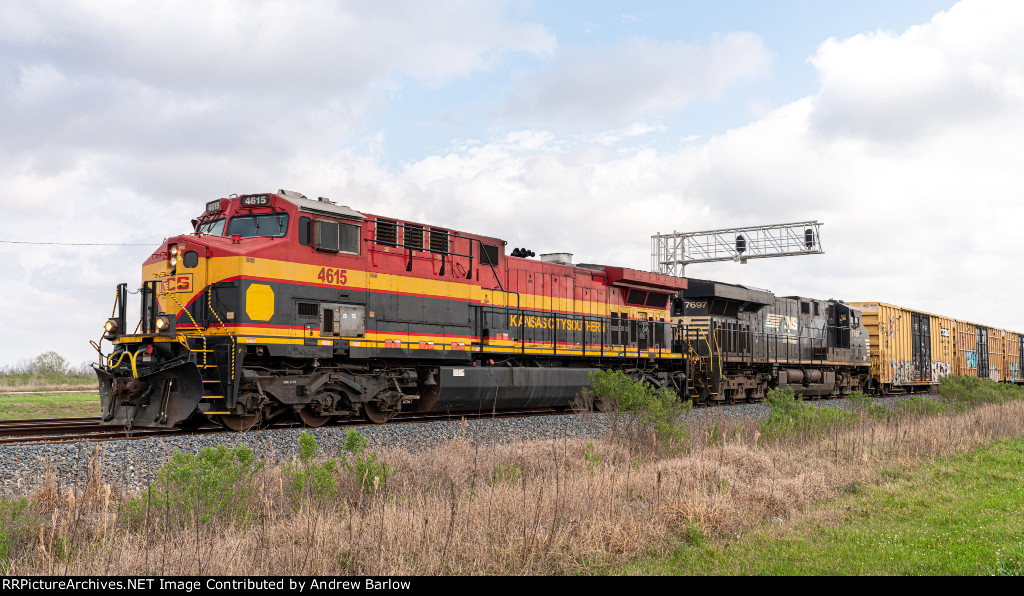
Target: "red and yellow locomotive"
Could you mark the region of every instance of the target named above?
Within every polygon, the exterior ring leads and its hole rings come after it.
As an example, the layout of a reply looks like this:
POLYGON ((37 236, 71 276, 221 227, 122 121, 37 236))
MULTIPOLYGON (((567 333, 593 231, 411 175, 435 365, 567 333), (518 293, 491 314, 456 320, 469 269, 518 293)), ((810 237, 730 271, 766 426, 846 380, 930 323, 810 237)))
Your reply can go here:
POLYGON ((115 347, 98 367, 105 424, 170 427, 215 417, 232 430, 292 412, 310 426, 320 426, 335 416, 360 414, 382 423, 399 411, 493 411, 512 407, 568 406, 596 369, 619 367, 638 379, 685 392, 687 364, 680 332, 673 333, 671 310, 687 280, 618 267, 571 264, 566 253, 527 259, 528 251, 517 249, 506 255, 504 240, 356 212, 326 199, 311 200, 295 192, 283 191, 213 200, 194 224, 193 234, 171 237, 143 264, 139 323, 130 333, 127 324, 127 285, 122 283, 104 335, 115 347))

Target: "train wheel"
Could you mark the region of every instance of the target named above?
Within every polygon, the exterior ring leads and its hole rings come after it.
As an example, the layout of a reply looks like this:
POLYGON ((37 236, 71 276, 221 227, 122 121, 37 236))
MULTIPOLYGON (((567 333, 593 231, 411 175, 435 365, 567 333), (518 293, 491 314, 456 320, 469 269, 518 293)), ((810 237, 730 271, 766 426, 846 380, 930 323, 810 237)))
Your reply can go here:
POLYGON ((261 419, 261 413, 250 415, 221 415, 219 418, 222 425, 227 429, 238 432, 257 428, 261 419))
POLYGON ((368 402, 364 404, 363 409, 365 417, 371 422, 378 424, 384 424, 394 416, 396 412, 392 411, 383 411, 375 402, 368 402))
POLYGON ((323 416, 317 414, 308 406, 299 411, 299 417, 306 426, 313 428, 318 428, 323 426, 329 422, 334 416, 323 416))

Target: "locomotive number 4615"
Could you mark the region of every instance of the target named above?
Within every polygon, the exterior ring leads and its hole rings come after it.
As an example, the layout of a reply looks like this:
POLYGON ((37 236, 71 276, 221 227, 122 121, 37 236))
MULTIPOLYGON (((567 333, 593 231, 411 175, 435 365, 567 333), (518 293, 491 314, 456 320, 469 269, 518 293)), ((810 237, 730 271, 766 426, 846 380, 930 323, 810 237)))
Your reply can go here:
POLYGON ((322 268, 317 277, 321 282, 331 284, 343 285, 347 283, 347 271, 345 270, 328 268, 322 268))

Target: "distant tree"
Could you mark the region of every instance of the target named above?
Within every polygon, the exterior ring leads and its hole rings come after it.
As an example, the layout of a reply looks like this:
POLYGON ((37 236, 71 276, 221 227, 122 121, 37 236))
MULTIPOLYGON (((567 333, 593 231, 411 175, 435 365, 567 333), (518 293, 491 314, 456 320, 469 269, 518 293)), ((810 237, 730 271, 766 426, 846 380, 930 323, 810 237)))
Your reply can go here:
POLYGON ((53 350, 39 355, 32 361, 31 368, 31 372, 35 374, 44 376, 63 375, 68 372, 69 364, 67 360, 53 350))

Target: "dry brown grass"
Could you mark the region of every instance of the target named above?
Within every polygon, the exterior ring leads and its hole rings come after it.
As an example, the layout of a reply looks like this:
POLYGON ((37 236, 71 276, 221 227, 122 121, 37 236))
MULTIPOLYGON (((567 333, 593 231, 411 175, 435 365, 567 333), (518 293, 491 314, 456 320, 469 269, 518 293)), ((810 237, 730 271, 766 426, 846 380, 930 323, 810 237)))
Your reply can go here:
POLYGON ((197 527, 193 518, 165 525, 154 512, 143 525, 127 523, 117 506, 127 499, 100 477, 98 465, 86 486, 74 489, 47 483, 31 497, 41 521, 37 534, 8 560, 7 574, 66 573, 79 575, 192 574, 564 574, 589 571, 669 548, 697 532, 711 538, 728 538, 776 518, 789 519, 854 482, 872 482, 877 464, 910 466, 924 459, 960 452, 1000 437, 1024 435, 1024 402, 1010 402, 955 415, 889 423, 866 420, 859 427, 818 440, 793 440, 764 445, 752 421, 724 429, 724 438, 713 442, 703 428, 692 428, 693 443, 687 452, 666 456, 647 438, 594 441, 588 459, 586 441, 560 440, 477 448, 460 439, 420 455, 389 449, 380 454, 395 470, 387 484, 367 497, 352 483, 344 484, 338 497, 318 505, 290 500, 280 467, 265 468, 257 477, 256 517, 246 524, 226 522, 197 527))
POLYGON ((97 383, 93 381, 74 383, 55 383, 43 381, 31 381, 10 385, 0 386, 0 394, 14 393, 37 392, 41 393, 49 391, 57 392, 72 391, 98 391, 97 383))

